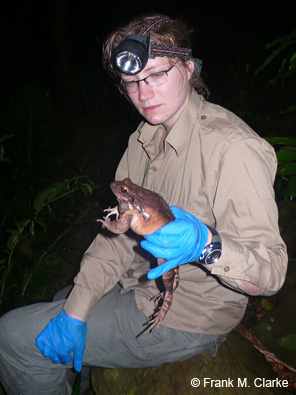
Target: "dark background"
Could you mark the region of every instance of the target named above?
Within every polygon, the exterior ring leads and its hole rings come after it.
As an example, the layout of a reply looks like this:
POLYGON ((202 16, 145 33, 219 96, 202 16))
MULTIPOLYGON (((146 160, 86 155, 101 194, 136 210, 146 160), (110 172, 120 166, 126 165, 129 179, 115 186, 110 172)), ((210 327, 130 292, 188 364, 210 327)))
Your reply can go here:
MULTIPOLYGON (((57 136, 64 145, 73 133, 66 132, 75 115, 86 110, 81 107, 89 105, 89 110, 93 110, 95 105, 104 109, 101 124, 115 111, 119 127, 122 117, 129 125, 130 133, 137 122, 130 107, 113 88, 113 83, 101 68, 101 46, 106 35, 117 26, 125 23, 138 14, 157 11, 174 17, 183 17, 195 31, 193 38, 194 55, 204 60, 203 76, 211 92, 210 100, 218 103, 232 110, 249 122, 260 135, 283 134, 291 134, 290 130, 270 130, 274 123, 262 122, 265 112, 267 119, 271 111, 277 111, 284 107, 291 99, 292 92, 288 90, 281 96, 276 97, 279 92, 279 88, 266 92, 266 84, 268 78, 278 71, 279 63, 268 69, 264 76, 254 77, 254 72, 269 54, 264 48, 267 43, 292 31, 295 26, 294 1, 269 2, 265 1, 215 2, 190 1, 179 5, 171 1, 145 1, 137 2, 109 1, 97 1, 57 0, 41 2, 35 0, 19 1, 13 0, 2 5, 1 16, 1 109, 5 109, 12 95, 25 83, 40 83, 53 98, 56 124, 57 126, 57 115, 62 116, 64 123, 57 136), (81 94, 87 96, 82 104, 81 94), (96 105, 92 102, 96 94, 96 105)), ((2 130, 15 133, 15 114, 5 118, 2 130)), ((90 132, 91 124, 82 131, 87 136, 90 132)), ((77 122, 81 123, 81 115, 77 122)))

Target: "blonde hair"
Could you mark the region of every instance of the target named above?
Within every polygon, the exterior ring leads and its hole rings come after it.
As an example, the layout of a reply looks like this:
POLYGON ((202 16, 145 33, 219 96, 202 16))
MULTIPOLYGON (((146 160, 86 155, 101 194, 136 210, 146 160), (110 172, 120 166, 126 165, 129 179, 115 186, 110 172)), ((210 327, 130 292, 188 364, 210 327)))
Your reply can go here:
MULTIPOLYGON (((141 16, 135 19, 128 24, 115 30, 108 35, 103 45, 102 62, 105 69, 114 77, 118 77, 118 74, 114 68, 111 60, 113 51, 128 35, 134 34, 138 34, 143 27, 151 20, 160 17, 162 14, 153 14, 151 15, 141 16)), ((163 24, 151 33, 151 40, 159 44, 181 48, 191 48, 190 37, 192 32, 181 19, 175 19, 163 24)), ((195 70, 192 75, 190 82, 192 87, 200 94, 208 96, 209 91, 199 73, 195 70)), ((186 61, 179 59, 173 59, 169 58, 170 64, 176 64, 176 62, 180 65, 187 67, 186 61)))

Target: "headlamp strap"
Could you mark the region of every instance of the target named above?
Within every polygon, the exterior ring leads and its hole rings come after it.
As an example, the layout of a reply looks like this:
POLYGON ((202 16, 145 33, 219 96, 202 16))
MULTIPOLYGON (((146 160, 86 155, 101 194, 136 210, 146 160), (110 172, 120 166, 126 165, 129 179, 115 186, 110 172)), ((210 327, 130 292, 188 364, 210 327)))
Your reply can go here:
POLYGON ((186 60, 193 59, 192 55, 192 51, 190 49, 167 46, 162 44, 151 43, 151 55, 154 56, 162 57, 177 58, 184 60, 186 60))
POLYGON ((165 16, 161 16, 149 21, 139 32, 138 34, 142 36, 146 36, 152 34, 150 33, 157 29, 162 25, 165 23, 167 23, 171 22, 171 19, 169 17, 165 16))
POLYGON ((163 15, 150 20, 145 24, 137 34, 128 36, 113 52, 115 60, 120 55, 124 55, 122 60, 119 62, 127 63, 128 67, 126 68, 115 63, 115 68, 117 68, 119 73, 136 74, 144 68, 147 62, 147 58, 161 57, 178 58, 185 61, 188 60, 194 60, 195 62, 196 71, 200 74, 202 66, 202 61, 196 58, 193 58, 191 49, 168 46, 163 44, 159 44, 150 40, 150 34, 164 24, 172 21, 169 17, 163 15), (130 43, 133 41, 138 42, 138 46, 142 47, 142 51, 147 52, 141 55, 146 57, 143 62, 138 53, 132 53, 136 63, 131 66, 139 66, 134 68, 130 67, 129 49, 124 50, 121 45, 127 45, 128 38, 130 43), (128 54, 126 59, 125 51, 128 54), (121 52, 118 52, 120 47, 121 52))

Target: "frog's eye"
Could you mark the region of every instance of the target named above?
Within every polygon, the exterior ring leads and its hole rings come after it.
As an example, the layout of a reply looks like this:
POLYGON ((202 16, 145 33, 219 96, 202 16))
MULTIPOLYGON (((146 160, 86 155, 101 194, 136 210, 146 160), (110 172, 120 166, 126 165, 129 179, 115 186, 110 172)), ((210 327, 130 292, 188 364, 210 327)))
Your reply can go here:
POLYGON ((122 193, 126 193, 128 191, 126 187, 122 186, 121 187, 120 189, 122 193))

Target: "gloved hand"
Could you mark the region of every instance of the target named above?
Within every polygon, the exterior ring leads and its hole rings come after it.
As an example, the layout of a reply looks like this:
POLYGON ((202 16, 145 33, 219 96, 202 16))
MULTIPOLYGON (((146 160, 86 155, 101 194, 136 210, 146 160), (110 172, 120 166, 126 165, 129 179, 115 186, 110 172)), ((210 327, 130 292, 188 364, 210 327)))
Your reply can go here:
POLYGON ((73 360, 69 353, 73 352, 74 360, 74 367, 77 372, 81 371, 84 348, 85 348, 85 340, 87 329, 87 323, 70 317, 64 310, 55 318, 50 320, 49 324, 45 328, 38 336, 36 339, 36 344, 38 348, 44 356, 50 359, 55 363, 67 364, 73 360))
POLYGON ((166 260, 166 262, 159 266, 150 270, 147 275, 149 279, 154 279, 160 276, 174 267, 179 265, 197 260, 200 256, 208 240, 208 227, 194 216, 173 205, 171 209, 175 217, 175 220, 165 225, 157 231, 150 235, 144 236, 145 240, 141 242, 141 246, 157 258, 162 258, 166 260))

